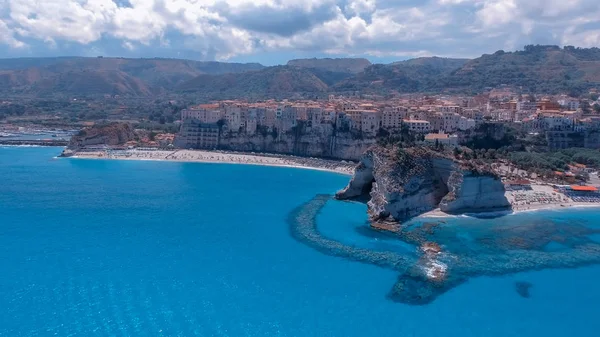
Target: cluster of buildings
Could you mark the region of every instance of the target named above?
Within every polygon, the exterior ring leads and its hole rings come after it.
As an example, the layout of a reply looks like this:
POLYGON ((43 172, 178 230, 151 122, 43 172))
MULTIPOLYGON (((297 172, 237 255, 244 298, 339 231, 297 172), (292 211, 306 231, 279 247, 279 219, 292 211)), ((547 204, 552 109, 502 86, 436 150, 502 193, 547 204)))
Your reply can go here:
POLYGON ((453 144, 457 141, 456 134, 467 131, 486 121, 510 123, 528 133, 549 132, 549 138, 556 147, 569 146, 569 142, 553 139, 570 132, 584 132, 588 130, 597 130, 600 124, 600 117, 586 116, 580 106, 580 100, 564 97, 548 97, 538 100, 531 97, 519 97, 512 92, 501 92, 471 97, 445 97, 441 96, 407 97, 384 100, 372 100, 340 98, 331 95, 327 101, 268 101, 253 103, 236 100, 197 105, 182 111, 182 124, 178 140, 180 146, 188 147, 209 148, 217 147, 221 137, 272 135, 275 140, 281 135, 290 133, 329 136, 345 132, 357 135, 357 139, 374 138, 382 132, 395 133, 408 130, 414 133, 423 134, 425 140, 453 144))
POLYGON ((194 106, 182 111, 182 125, 179 137, 180 146, 207 148, 216 147, 220 137, 267 135, 278 135, 293 132, 309 133, 328 136, 338 132, 348 132, 358 135, 362 138, 373 138, 383 130, 392 133, 404 130, 422 134, 437 133, 449 134, 458 131, 467 131, 483 121, 484 114, 475 109, 465 109, 457 105, 430 104, 426 105, 408 101, 404 102, 376 102, 357 100, 336 99, 332 97, 327 101, 270 101, 255 103, 248 103, 240 101, 224 101, 194 106))

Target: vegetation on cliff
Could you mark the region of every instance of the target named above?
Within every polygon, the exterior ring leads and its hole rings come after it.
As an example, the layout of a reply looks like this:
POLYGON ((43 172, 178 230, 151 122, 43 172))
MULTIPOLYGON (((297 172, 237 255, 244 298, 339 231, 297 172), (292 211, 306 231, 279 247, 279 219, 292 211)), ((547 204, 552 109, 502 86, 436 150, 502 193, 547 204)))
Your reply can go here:
POLYGON ((363 58, 324 58, 320 59, 314 58, 309 59, 299 59, 291 60, 286 64, 289 66, 312 69, 316 69, 326 71, 338 73, 358 73, 362 71, 367 67, 371 65, 371 62, 363 58))
POLYGON ((108 124, 101 124, 82 129, 78 134, 74 135, 69 143, 68 148, 72 150, 75 150, 84 146, 105 145, 115 146, 118 145, 122 145, 130 141, 136 140, 139 138, 130 124, 124 123, 110 123, 108 124))
POLYGON ((570 46, 562 48, 556 46, 528 45, 522 51, 510 52, 499 51, 490 55, 486 54, 467 63, 447 76, 440 78, 431 89, 452 89, 457 90, 480 91, 488 87, 494 87, 502 85, 508 85, 521 88, 527 92, 539 92, 548 93, 571 92, 575 94, 581 94, 587 89, 600 85, 600 48, 577 48, 570 46))

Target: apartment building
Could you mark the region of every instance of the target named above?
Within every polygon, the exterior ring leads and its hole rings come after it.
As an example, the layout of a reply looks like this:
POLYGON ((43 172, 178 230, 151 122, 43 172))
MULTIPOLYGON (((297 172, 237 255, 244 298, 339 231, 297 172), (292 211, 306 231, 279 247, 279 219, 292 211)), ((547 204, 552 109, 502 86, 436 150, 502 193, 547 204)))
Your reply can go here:
POLYGON ((225 105, 224 108, 224 117, 227 123, 229 129, 233 132, 237 132, 242 125, 242 107, 239 105, 225 105))
POLYGON ((176 146, 184 148, 205 149, 216 149, 218 145, 219 133, 219 126, 215 123, 203 123, 196 119, 188 119, 182 123, 180 131, 176 138, 175 143, 176 146))
POLYGON ((401 128, 403 120, 408 118, 408 108, 404 107, 397 106, 393 107, 384 107, 382 114, 381 127, 387 130, 392 130, 401 128))
POLYGON ((573 99, 562 99, 558 101, 559 105, 564 109, 574 111, 574 110, 578 110, 580 106, 580 104, 579 100, 573 99))
POLYGON ((474 128, 476 125, 476 121, 473 119, 467 118, 463 116, 461 116, 459 120, 458 130, 465 131, 474 128))
POLYGON ((381 124, 381 112, 374 110, 365 110, 349 109, 344 112, 345 118, 350 119, 350 128, 353 130, 369 133, 374 133, 378 132, 381 124))
POLYGON ((454 105, 450 106, 438 106, 436 107, 436 111, 443 113, 447 113, 458 114, 462 113, 462 107, 457 105, 454 105))
POLYGON ((403 120, 403 124, 406 125, 411 132, 422 133, 427 133, 431 131, 431 125, 429 121, 421 120, 403 120))
POLYGON ((458 130, 459 122, 461 116, 457 113, 451 112, 442 112, 443 125, 442 128, 443 131, 449 133, 454 132, 458 130))
POLYGON ((381 114, 379 111, 371 110, 365 110, 361 115, 361 131, 367 133, 375 134, 379 131, 381 123, 381 114))
POLYGON ((223 117, 223 113, 218 104, 207 104, 201 105, 187 109, 182 110, 181 114, 183 120, 190 119, 194 119, 198 120, 203 123, 215 123, 223 117))

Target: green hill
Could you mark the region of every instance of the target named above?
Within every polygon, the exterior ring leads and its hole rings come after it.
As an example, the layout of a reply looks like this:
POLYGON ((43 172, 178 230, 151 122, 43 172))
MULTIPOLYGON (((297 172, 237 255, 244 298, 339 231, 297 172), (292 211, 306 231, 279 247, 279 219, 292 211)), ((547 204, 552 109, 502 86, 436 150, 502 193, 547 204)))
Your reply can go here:
POLYGON ((463 66, 469 60, 463 59, 453 59, 434 57, 424 57, 394 63, 386 65, 382 64, 378 64, 367 67, 364 71, 355 75, 355 76, 337 83, 334 90, 339 91, 372 91, 387 92, 391 91, 406 92, 416 92, 434 85, 436 80, 463 66))
POLYGON ((473 60, 431 57, 419 58, 387 64, 371 64, 366 59, 308 59, 292 60, 285 66, 266 67, 255 63, 247 64, 164 59, 86 58, 81 57, 0 59, 0 94, 12 94, 36 96, 57 95, 65 96, 114 94, 147 97, 167 93, 191 93, 211 99, 245 97, 281 97, 303 94, 345 93, 350 92, 379 93, 445 92, 474 93, 502 85, 514 86, 525 92, 546 93, 582 93, 591 88, 600 87, 600 49, 550 46, 526 46, 522 51, 487 54, 473 60))
POLYGON ((600 49, 596 48, 589 49, 569 47, 561 48, 557 46, 526 46, 523 51, 511 52, 499 51, 490 55, 484 55, 467 63, 447 76, 441 78, 428 89, 443 90, 481 91, 487 87, 495 87, 503 84, 522 88, 527 91, 549 93, 570 92, 581 92, 589 88, 600 85, 600 49))
POLYGON ((311 69, 316 69, 320 71, 325 71, 335 73, 346 73, 355 74, 360 72, 372 64, 371 62, 363 58, 320 58, 322 59, 313 58, 311 59, 299 59, 291 60, 286 64, 290 66, 311 69))
POLYGON ((322 93, 328 91, 328 85, 310 71, 296 67, 284 66, 276 66, 266 68, 261 70, 235 74, 213 75, 201 75, 193 79, 182 84, 178 89, 182 92, 192 92, 208 96, 220 98, 250 97, 270 95, 284 95, 298 93, 322 93))
POLYGON ((88 95, 115 94, 137 96, 147 96, 158 93, 172 90, 179 85, 201 74, 215 74, 236 73, 265 68, 261 65, 254 63, 249 64, 193 61, 189 60, 169 59, 142 59, 62 57, 60 58, 42 58, 0 59, 0 92, 40 95, 54 94, 59 95, 88 95))

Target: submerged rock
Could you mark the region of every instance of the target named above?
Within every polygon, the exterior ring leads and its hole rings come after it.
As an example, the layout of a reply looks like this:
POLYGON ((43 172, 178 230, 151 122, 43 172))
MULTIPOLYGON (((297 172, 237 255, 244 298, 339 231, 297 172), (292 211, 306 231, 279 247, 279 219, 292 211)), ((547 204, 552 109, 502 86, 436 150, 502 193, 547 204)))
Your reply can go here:
POLYGON ((530 289, 533 285, 531 283, 527 282, 516 282, 515 285, 515 289, 516 291, 521 297, 526 298, 530 298, 530 289))
MULTIPOLYGON (((426 223, 421 226, 404 226, 399 232, 381 232, 370 229, 373 234, 385 235, 386 240, 398 239, 415 247, 414 252, 381 251, 344 244, 320 234, 317 224, 317 216, 332 197, 325 195, 319 195, 289 213, 288 220, 290 233, 294 239, 324 254, 394 270, 400 274, 396 283, 388 293, 388 298, 394 301, 411 305, 426 305, 453 288, 475 277, 486 276, 499 276, 522 272, 552 268, 574 268, 600 263, 600 244, 591 241, 588 236, 598 234, 597 229, 584 226, 547 220, 545 232, 541 235, 537 225, 528 223, 471 229, 464 227, 465 232, 458 231, 456 226, 447 226, 442 223, 426 223), (555 240, 571 243, 559 251, 547 251, 544 246, 555 240), (514 242, 513 237, 527 238, 528 243, 526 249, 520 242, 514 242), (463 241, 463 237, 471 237, 467 242, 463 241)), ((528 299, 532 285, 526 282, 517 282, 514 287, 519 295, 528 299)))

